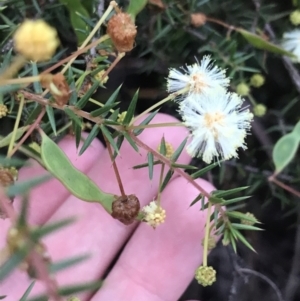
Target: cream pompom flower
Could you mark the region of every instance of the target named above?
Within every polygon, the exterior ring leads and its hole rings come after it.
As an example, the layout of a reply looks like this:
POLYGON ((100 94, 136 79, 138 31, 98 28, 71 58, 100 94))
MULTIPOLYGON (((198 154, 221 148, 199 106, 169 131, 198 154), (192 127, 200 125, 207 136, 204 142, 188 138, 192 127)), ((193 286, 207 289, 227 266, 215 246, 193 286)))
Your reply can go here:
POLYGON ((191 131, 191 141, 187 147, 187 152, 194 157, 202 157, 203 161, 209 164, 216 157, 220 157, 225 160, 227 160, 233 157, 238 157, 237 150, 240 147, 246 150, 245 140, 253 115, 248 109, 241 108, 243 101, 236 93, 230 93, 223 89, 217 89, 205 95, 194 95, 190 96, 181 104, 179 112, 182 116, 184 123, 191 131))
POLYGON ((35 61, 45 61, 51 59, 55 52, 59 44, 56 30, 44 21, 40 19, 38 20, 25 20, 16 31, 14 35, 14 46, 15 50, 21 54, 27 59, 35 61))
POLYGON ((164 209, 159 205, 157 201, 153 201, 149 203, 149 205, 143 207, 142 211, 144 215, 144 216, 143 220, 152 227, 155 228, 159 225, 163 223, 164 223, 166 217, 166 213, 164 209))
POLYGON ((198 62, 192 65, 187 65, 186 68, 182 67, 183 72, 180 71, 172 67, 169 72, 167 84, 167 89, 169 93, 174 93, 186 88, 186 90, 181 97, 179 96, 176 100, 183 100, 186 95, 196 95, 206 93, 217 88, 223 87, 224 88, 229 85, 229 79, 226 77, 225 70, 213 65, 213 63, 210 56, 204 56, 199 64, 198 62))
POLYGON ((283 38, 283 40, 281 46, 286 50, 294 54, 296 58, 292 58, 290 59, 294 62, 300 63, 300 29, 296 29, 289 32, 284 33, 283 38))

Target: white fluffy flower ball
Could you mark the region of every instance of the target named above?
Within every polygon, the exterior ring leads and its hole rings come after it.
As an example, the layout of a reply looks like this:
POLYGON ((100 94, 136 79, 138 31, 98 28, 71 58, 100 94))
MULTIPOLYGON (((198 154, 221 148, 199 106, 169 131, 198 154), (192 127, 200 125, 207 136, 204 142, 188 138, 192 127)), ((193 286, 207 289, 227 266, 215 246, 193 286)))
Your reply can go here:
POLYGON ((295 58, 291 58, 291 60, 295 62, 300 63, 300 29, 296 29, 289 32, 284 33, 283 37, 282 46, 284 49, 292 53, 296 56, 295 58))
POLYGON ((181 104, 179 112, 181 113, 184 123, 191 131, 191 140, 187 148, 188 153, 194 157, 202 157, 203 161, 209 164, 215 156, 227 160, 238 155, 236 150, 240 147, 246 150, 245 140, 253 115, 248 109, 241 109, 243 101, 236 93, 230 93, 223 89, 217 89, 205 95, 191 95, 181 104))
POLYGON ((196 63, 192 65, 187 65, 186 68, 182 67, 182 72, 172 67, 169 72, 167 84, 167 88, 168 92, 172 93, 177 92, 183 89, 186 89, 181 96, 177 97, 177 100, 184 100, 186 95, 196 95, 206 93, 217 88, 223 87, 224 88, 229 85, 229 79, 226 77, 225 70, 213 65, 210 56, 204 56, 200 63, 196 63))

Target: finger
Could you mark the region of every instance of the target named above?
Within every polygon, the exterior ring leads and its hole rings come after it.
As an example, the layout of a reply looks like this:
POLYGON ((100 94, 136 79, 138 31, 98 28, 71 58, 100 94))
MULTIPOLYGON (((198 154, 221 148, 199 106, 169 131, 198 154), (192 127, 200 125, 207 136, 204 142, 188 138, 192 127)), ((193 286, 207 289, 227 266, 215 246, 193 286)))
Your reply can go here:
MULTIPOLYGON (((52 179, 31 190, 29 200, 30 201, 28 222, 31 224, 43 224, 55 211, 70 194, 62 184, 57 179, 52 179)), ((86 174, 96 160, 100 155, 104 148, 100 141, 95 139, 90 146, 82 156, 78 156, 78 151, 75 146, 74 137, 70 136, 67 136, 60 141, 59 145, 72 162, 74 166, 86 174)), ((21 182, 35 177, 39 177, 48 173, 34 160, 29 160, 29 166, 22 168, 19 173, 19 181, 21 182)), ((4 248, 6 244, 6 237, 8 229, 11 227, 11 221, 7 219, 5 220, 0 220, 0 249, 4 248)), ((25 290, 24 288, 28 282, 28 277, 23 273, 19 273, 19 280, 23 285, 21 291, 14 290, 17 295, 10 300, 16 300, 21 297, 25 290)), ((22 199, 17 197, 14 202, 14 206, 17 212, 20 210, 22 199)), ((6 287, 1 282, 0 289, 6 287)), ((9 289, 5 292, 8 294, 13 290, 9 289)), ((11 283, 15 284, 12 274, 11 283)), ((87 137, 87 135, 83 133, 83 137, 87 137)), ((82 145, 82 143, 80 143, 79 150, 82 145)), ((0 294, 2 294, 2 290, 0 290, 0 294)))
MULTIPOLYGON (((166 221, 155 230, 144 223, 140 224, 123 251, 120 258, 106 279, 103 286, 92 299, 93 301, 108 300, 112 300, 116 301, 123 300, 155 301, 178 300, 194 276, 195 271, 202 261, 203 249, 201 245, 201 241, 204 236, 204 227, 206 219, 206 211, 199 211, 199 203, 189 207, 192 202, 200 192, 183 178, 180 177, 173 180, 167 187, 162 194, 162 206, 166 211, 166 221)), ((195 180, 208 192, 214 190, 214 187, 209 183, 203 180, 195 180)))
MULTIPOLYGON (((32 224, 42 224, 48 220, 49 218, 62 203, 70 194, 66 188, 57 180, 54 178, 36 187, 30 191, 29 199, 30 201, 30 207, 28 221, 32 224)), ((96 139, 94 139, 90 146, 81 157, 78 154, 83 142, 81 142, 77 150, 73 136, 68 135, 58 143, 60 147, 71 161, 76 168, 85 173, 87 173, 94 163, 100 156, 104 149, 104 148, 100 141, 96 139)), ((25 181, 31 178, 38 177, 47 174, 47 171, 40 166, 36 161, 30 160, 30 166, 21 169, 19 175, 19 181, 25 181)), ((16 198, 14 206, 18 212, 21 206, 22 200, 21 198, 16 198)), ((83 133, 83 137, 87 138, 87 135, 83 133)))
MULTIPOLYGON (((66 202, 57 210, 50 221, 53 222, 73 215, 79 217, 79 221, 69 227, 46 238, 45 241, 52 258, 55 261, 80 255, 90 253, 93 257, 84 264, 81 264, 75 267, 70 271, 65 271, 59 274, 57 278, 60 285, 70 284, 76 282, 89 281, 97 279, 101 277, 118 250, 124 243, 133 230, 136 225, 126 226, 115 220, 103 210, 99 204, 84 203, 71 195, 66 202)), ((123 183, 126 194, 135 193, 138 197, 142 206, 154 198, 158 188, 160 170, 160 166, 155 166, 153 174, 153 180, 149 183, 149 177, 147 168, 135 170, 131 166, 147 162, 147 152, 141 148, 137 154, 128 143, 124 142, 120 151, 121 156, 116 159, 117 164, 123 183)), ((105 191, 120 194, 116 179, 108 153, 104 152, 89 173, 89 176, 105 191)), ((166 141, 172 144, 175 149, 177 148, 188 133, 185 128, 162 127, 147 129, 139 136, 141 140, 152 148, 156 149, 164 135, 166 141)), ((172 117, 164 114, 157 114, 152 123, 170 122, 179 121, 172 117)), ((180 163, 187 164, 191 158, 184 151, 179 159, 180 163)), ((24 281, 13 281, 19 285, 19 291, 25 288, 28 282, 24 281)), ((41 286, 37 280, 34 290, 36 292, 41 292, 41 286)), ((83 294, 79 297, 84 298, 88 294, 83 294)))

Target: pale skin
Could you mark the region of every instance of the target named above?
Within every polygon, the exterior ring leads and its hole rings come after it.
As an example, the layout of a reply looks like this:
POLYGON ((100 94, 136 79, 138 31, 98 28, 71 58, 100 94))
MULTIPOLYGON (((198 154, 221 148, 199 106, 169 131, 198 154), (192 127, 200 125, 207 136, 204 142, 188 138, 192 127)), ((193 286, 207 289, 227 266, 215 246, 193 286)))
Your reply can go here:
MULTIPOLYGON (((55 178, 32 190, 30 197, 29 222, 33 225, 41 225, 47 222, 54 222, 72 216, 77 217, 77 222, 43 239, 53 262, 84 254, 91 254, 90 258, 80 264, 58 273, 55 277, 60 286, 91 281, 100 279, 122 246, 126 243, 123 252, 105 280, 103 285, 92 297, 90 293, 79 293, 80 300, 104 301, 108 300, 173 301, 179 298, 193 278, 195 270, 202 262, 202 250, 201 241, 204 236, 206 213, 199 210, 199 205, 188 207, 199 192, 184 179, 175 175, 162 194, 161 203, 167 214, 165 223, 154 229, 145 223, 135 222, 127 227, 111 217, 99 204, 83 202, 72 196, 55 178)), ((84 154, 78 157, 73 136, 67 136, 59 144, 75 166, 96 182, 102 190, 120 195, 120 192, 107 151, 99 141, 95 140, 84 154)), ((126 194, 135 194, 139 199, 142 207, 154 199, 157 193, 160 170, 159 166, 155 165, 153 181, 149 180, 147 168, 134 170, 130 167, 147 162, 147 152, 141 148, 137 154, 129 144, 125 142, 120 151, 121 155, 116 161, 120 172, 126 194)), ((147 128, 138 138, 155 150, 158 146, 163 135, 167 141, 177 148, 189 132, 183 127, 147 128)), ((31 282, 25 272, 15 271, 0 286, 0 295, 7 295, 6 301, 14 301, 19 299, 31 282)), ((24 168, 20 171, 19 179, 22 180, 46 173, 37 163, 32 162, 31 166, 24 168)), ((5 245, 5 239, 10 220, 0 220, 0 249, 5 245)), ((151 123, 175 122, 175 118, 159 113, 151 123)), ((44 291, 44 285, 37 280, 30 296, 44 291)), ((209 193, 215 188, 204 180, 198 178, 197 182, 209 193)), ((177 163, 188 164, 191 158, 183 151, 177 163)), ((20 199, 16 198, 14 205, 16 211, 20 210, 20 199)))

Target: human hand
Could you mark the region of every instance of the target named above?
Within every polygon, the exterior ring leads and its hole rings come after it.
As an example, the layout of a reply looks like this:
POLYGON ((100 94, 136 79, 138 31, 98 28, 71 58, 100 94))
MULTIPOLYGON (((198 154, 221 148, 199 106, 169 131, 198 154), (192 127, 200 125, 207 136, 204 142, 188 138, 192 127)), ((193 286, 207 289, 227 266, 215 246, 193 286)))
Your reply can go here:
MULTIPOLYGON (((59 286, 82 283, 100 279, 122 247, 126 243, 124 250, 108 275, 99 291, 91 297, 89 293, 80 293, 80 300, 104 301, 109 300, 152 300, 178 300, 194 276, 195 269, 199 266, 202 260, 202 250, 201 241, 204 236, 204 228, 207 212, 200 211, 197 205, 189 207, 190 203, 199 193, 197 189, 181 177, 174 177, 163 192, 161 198, 161 205, 166 211, 166 222, 155 229, 144 223, 136 223, 126 226, 114 219, 98 203, 86 203, 71 195, 57 180, 53 179, 33 189, 30 194, 29 221, 33 226, 61 220, 71 216, 77 217, 77 221, 72 225, 55 232, 43 240, 53 262, 85 254, 92 255, 89 259, 67 270, 61 272, 55 276, 59 286)), ((142 207, 154 199, 158 191, 160 168, 154 165, 153 180, 149 181, 148 168, 133 170, 132 166, 147 162, 147 152, 140 148, 139 153, 135 152, 129 144, 124 142, 120 151, 121 155, 116 160, 126 194, 136 194, 142 207)), ((67 136, 59 144, 75 166, 86 174, 104 191, 120 195, 119 189, 108 153, 99 141, 94 140, 92 144, 81 157, 78 157, 73 137, 67 136)), ((145 129, 139 138, 151 148, 156 149, 162 137, 176 149, 189 132, 183 127, 161 127, 145 129)), ((31 282, 25 272, 15 271, 0 286, 0 295, 7 295, 6 301, 19 300, 31 282)), ((36 162, 29 167, 23 168, 19 176, 20 181, 46 173, 36 162)), ((6 234, 10 224, 10 220, 0 221, 0 248, 4 247, 6 234)), ((174 117, 158 113, 151 123, 174 122, 174 117)), ((30 296, 44 291, 44 284, 37 280, 30 296)), ((200 179, 196 181, 208 192, 215 188, 209 183, 200 179)), ((183 151, 177 163, 188 164, 190 157, 183 151)), ((19 212, 21 199, 16 198, 14 206, 19 212)))

